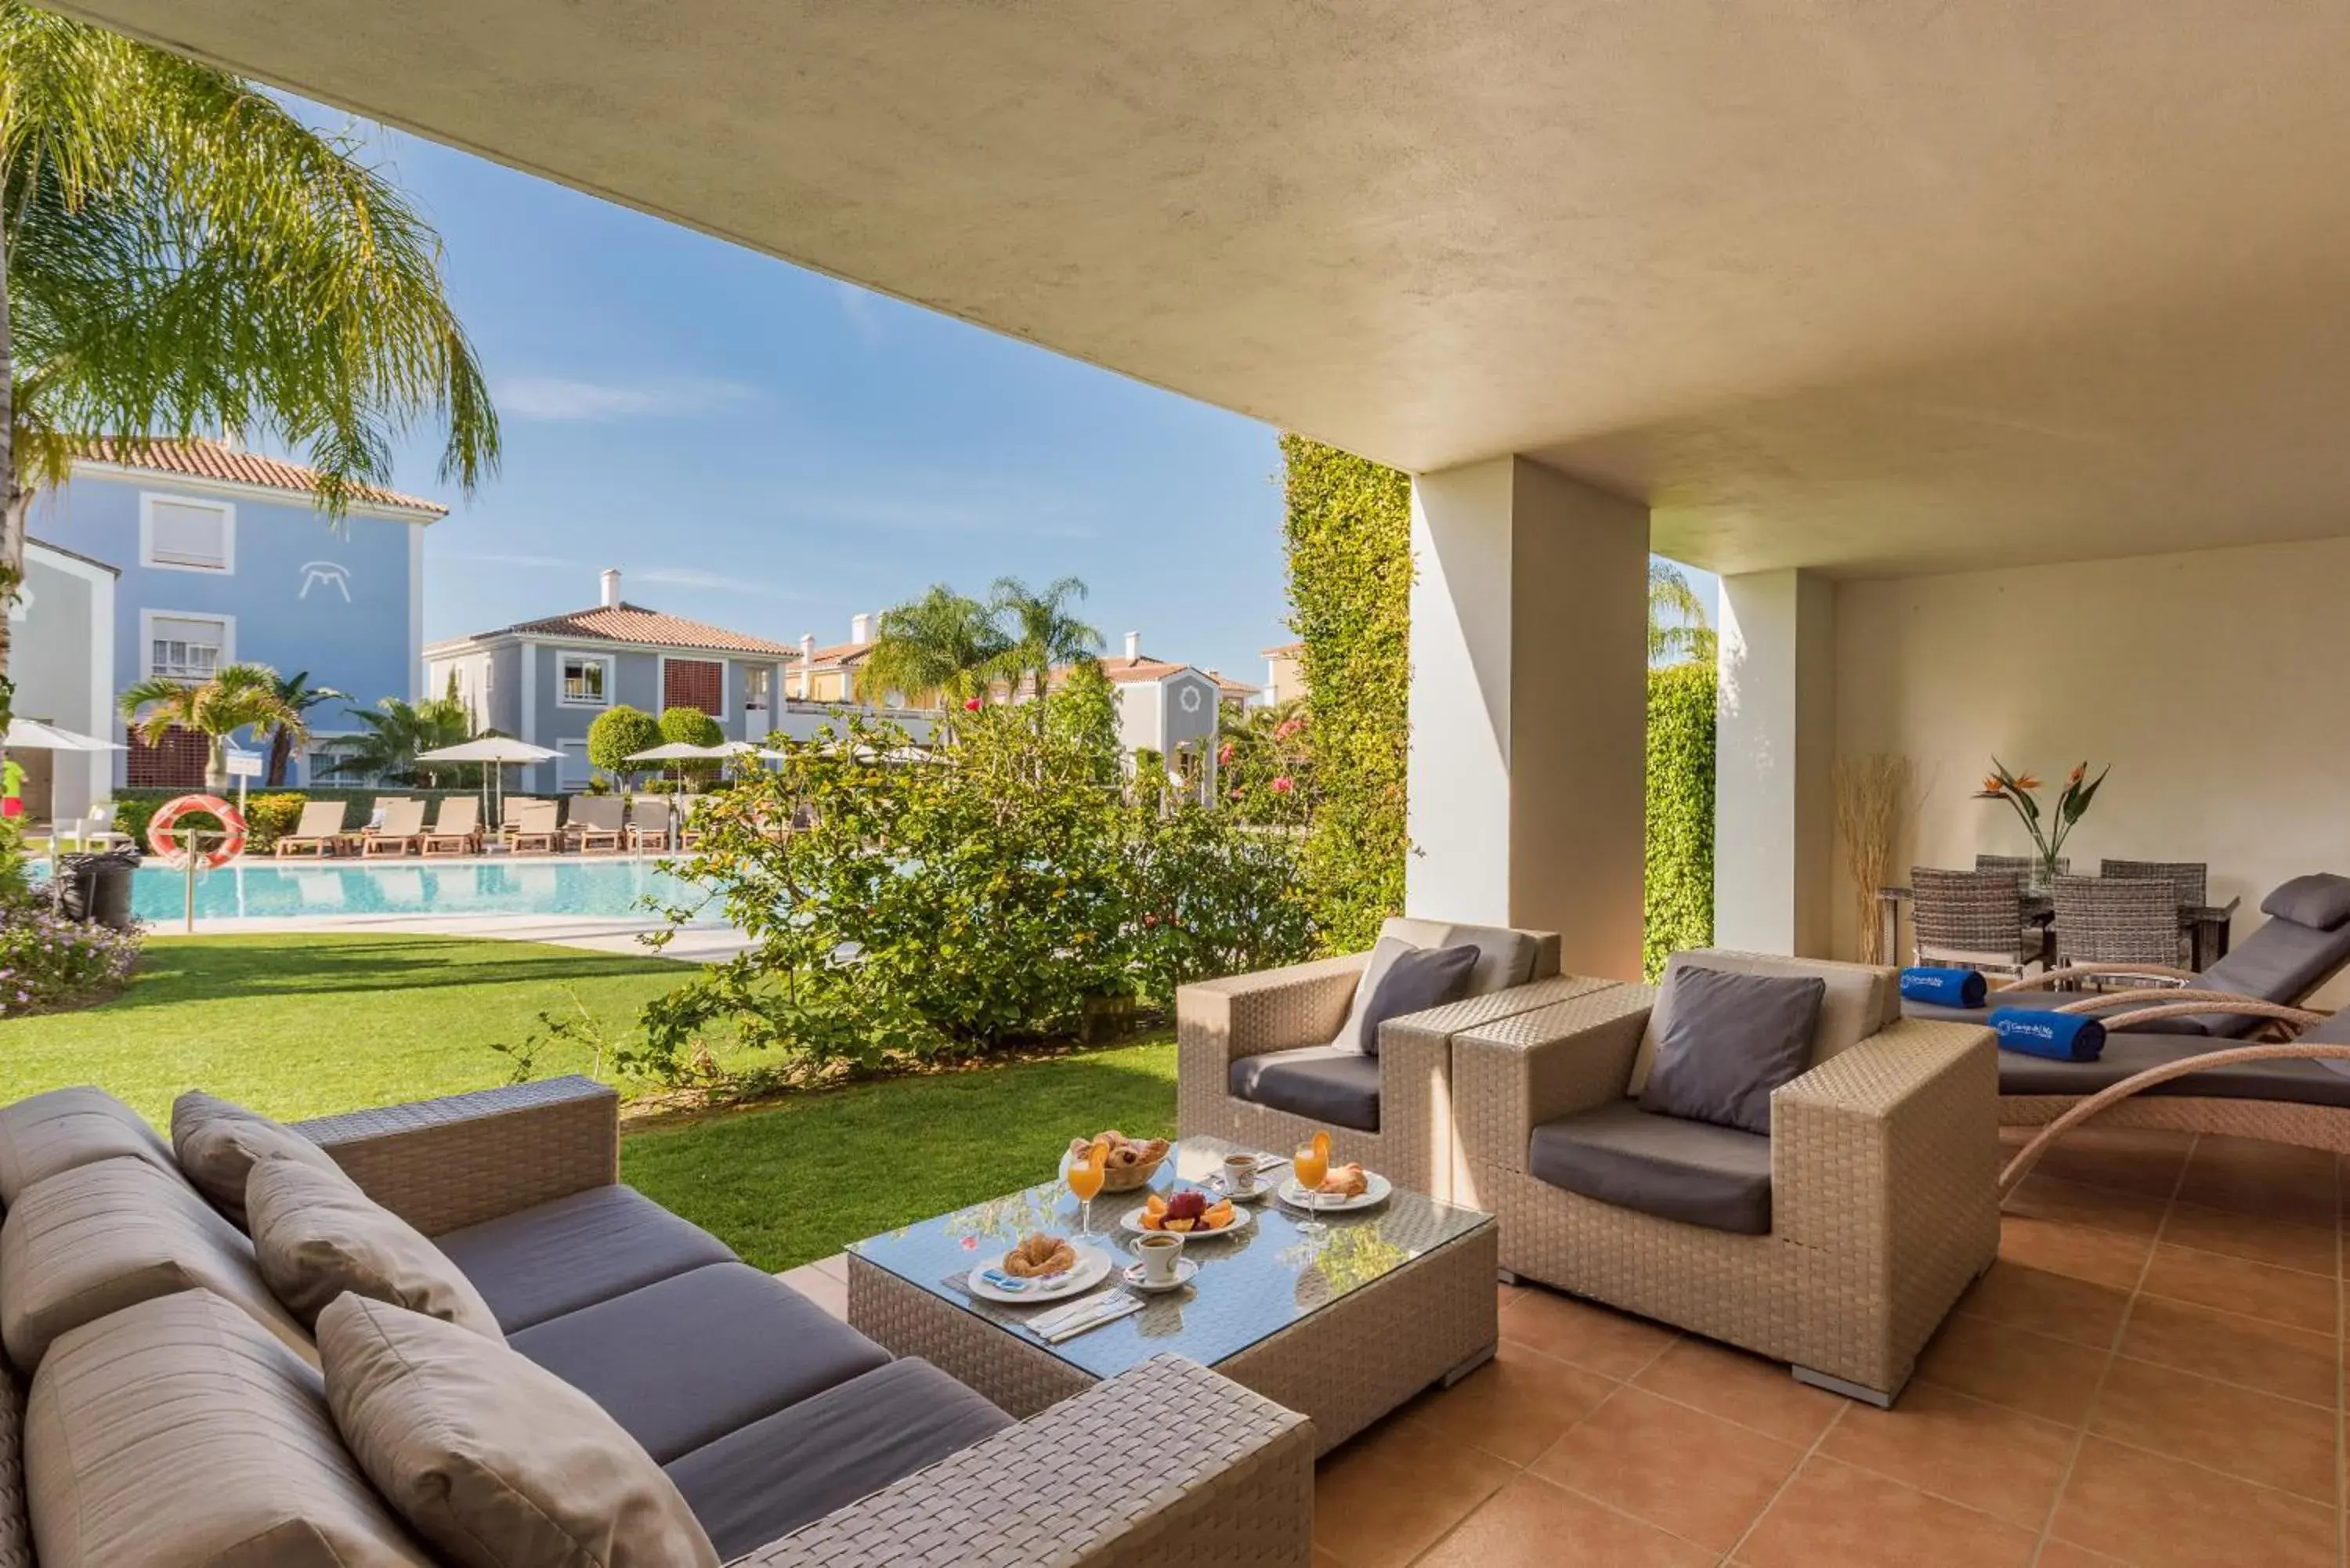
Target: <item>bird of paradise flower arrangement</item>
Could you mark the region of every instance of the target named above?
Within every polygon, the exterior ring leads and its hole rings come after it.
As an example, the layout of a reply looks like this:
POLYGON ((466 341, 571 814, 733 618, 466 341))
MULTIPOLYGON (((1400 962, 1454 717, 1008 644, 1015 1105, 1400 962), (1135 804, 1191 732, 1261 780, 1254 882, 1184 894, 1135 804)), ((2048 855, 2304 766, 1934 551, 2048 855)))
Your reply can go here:
POLYGON ((2044 785, 2028 772, 2015 774, 1994 757, 1992 772, 1986 775, 1974 798, 2003 801, 2011 806, 2033 840, 2041 886, 2054 886, 2066 837, 2089 808, 2110 767, 2101 771, 2095 780, 2087 779, 2085 760, 2071 771, 2064 788, 2050 813, 2045 817, 2036 794, 2044 785))

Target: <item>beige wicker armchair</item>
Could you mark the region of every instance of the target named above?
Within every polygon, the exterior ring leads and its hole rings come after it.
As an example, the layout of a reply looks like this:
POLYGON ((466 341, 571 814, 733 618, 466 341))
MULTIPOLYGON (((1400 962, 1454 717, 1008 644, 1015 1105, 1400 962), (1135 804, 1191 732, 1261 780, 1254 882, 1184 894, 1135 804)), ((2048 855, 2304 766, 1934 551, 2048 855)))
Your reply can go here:
POLYGON ((1556 935, 1390 919, 1381 932, 1423 948, 1478 941, 1497 957, 1464 1001, 1385 1023, 1376 1062, 1326 1049, 1347 1022, 1367 952, 1181 987, 1177 997, 1179 1049, 1178 1136, 1212 1136, 1260 1150, 1285 1153, 1319 1128, 1330 1131, 1337 1159, 1358 1161, 1410 1190, 1446 1198, 1452 1167, 1451 1038, 1457 1031, 1611 985, 1616 982, 1559 975, 1556 935), (1234 1093, 1232 1067, 1245 1059, 1294 1053, 1300 1061, 1323 1056, 1376 1084, 1376 1114, 1369 1127, 1256 1101, 1234 1093), (1499 961, 1504 950, 1515 950, 1520 962, 1499 961))
POLYGON ((1453 1041, 1453 1093, 1460 1141, 1453 1197, 1499 1216, 1503 1270, 1792 1363, 1798 1379, 1884 1406, 1903 1387, 1923 1346, 1967 1285, 1993 1262, 1998 1247, 1995 1037, 1983 1026, 1901 1020, 1895 970, 1719 952, 1688 952, 1672 961, 1754 972, 1821 976, 1829 984, 1811 1068, 1773 1094, 1768 1137, 1640 1113, 1634 1103, 1658 1034, 1659 990, 1636 985, 1602 989, 1459 1033, 1453 1041), (1596 1124, 1637 1158, 1669 1168, 1687 1158, 1684 1192, 1736 1193, 1755 1223, 1693 1222, 1583 1195, 1534 1174, 1537 1129, 1596 1124), (1679 1153, 1679 1133, 1693 1127, 1694 1154, 1679 1153))

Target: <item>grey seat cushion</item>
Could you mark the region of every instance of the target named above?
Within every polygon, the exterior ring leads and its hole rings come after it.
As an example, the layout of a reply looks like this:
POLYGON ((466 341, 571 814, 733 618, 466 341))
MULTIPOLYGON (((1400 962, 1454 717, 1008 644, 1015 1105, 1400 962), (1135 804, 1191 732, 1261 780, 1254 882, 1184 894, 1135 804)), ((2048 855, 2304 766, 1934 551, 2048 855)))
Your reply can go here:
POLYGON ((1663 1218, 1739 1234, 1768 1234, 1772 1220, 1771 1141, 1767 1137, 1706 1123, 1649 1114, 1629 1098, 1536 1126, 1529 1140, 1528 1168, 1535 1178, 1569 1192, 1663 1218))
POLYGON ((774 1277, 741 1262, 723 1262, 694 1270, 535 1325, 512 1336, 511 1346, 589 1397, 654 1458, 664 1463, 802 1399, 889 1364, 889 1353, 774 1277))
MULTIPOLYGON (((2301 1002, 2350 960, 2350 924, 2328 930, 2303 925, 2282 916, 2273 916, 2201 974, 2197 989, 2233 992, 2286 1004, 2301 1002)), ((2199 1018, 2210 1033, 2241 1037, 2257 1030, 2262 1020, 2221 1014, 2199 1018)))
MULTIPOLYGON (((1999 1092, 2003 1096, 2082 1096, 2092 1094, 2148 1068, 2234 1046, 2239 1041, 2148 1033, 2130 1030, 2109 1033, 2101 1056, 2094 1062, 2064 1062, 2005 1050, 1998 1054, 1999 1092)), ((2141 1092, 2148 1096, 2262 1099, 2350 1109, 2350 1076, 2313 1060, 2278 1060, 2213 1068, 2155 1085, 2141 1092)))
POLYGON ((800 1402, 668 1464, 667 1470, 724 1562, 754 1550, 1010 1427, 1012 1419, 995 1406, 923 1360, 901 1359, 800 1402))
POLYGON ((0 1209, 15 1203, 21 1191, 50 1175, 107 1158, 127 1157, 143 1160, 175 1179, 184 1179, 169 1145, 144 1119, 115 1097, 93 1086, 78 1086, 48 1091, 0 1106, 0 1209))
POLYGON ((1332 1045, 1252 1055, 1232 1062, 1228 1072, 1228 1089, 1237 1099, 1366 1133, 1379 1129, 1379 1061, 1348 1047, 1332 1045))
POLYGON ((714 1237, 623 1185, 600 1186, 432 1239, 483 1295, 506 1334, 711 1263, 736 1261, 734 1253, 714 1237))

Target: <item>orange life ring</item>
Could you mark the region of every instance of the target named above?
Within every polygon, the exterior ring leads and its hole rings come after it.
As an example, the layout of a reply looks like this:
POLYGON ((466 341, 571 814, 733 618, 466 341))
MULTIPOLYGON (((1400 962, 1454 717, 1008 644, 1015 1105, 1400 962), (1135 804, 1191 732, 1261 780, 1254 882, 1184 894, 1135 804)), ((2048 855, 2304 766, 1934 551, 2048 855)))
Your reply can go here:
POLYGON ((182 849, 171 828, 182 816, 197 812, 218 817, 227 832, 221 845, 197 854, 197 858, 208 868, 219 868, 242 852, 246 842, 247 824, 236 808, 222 798, 209 794, 189 794, 172 799, 158 809, 151 819, 146 836, 149 847, 173 869, 186 869, 189 852, 182 849))

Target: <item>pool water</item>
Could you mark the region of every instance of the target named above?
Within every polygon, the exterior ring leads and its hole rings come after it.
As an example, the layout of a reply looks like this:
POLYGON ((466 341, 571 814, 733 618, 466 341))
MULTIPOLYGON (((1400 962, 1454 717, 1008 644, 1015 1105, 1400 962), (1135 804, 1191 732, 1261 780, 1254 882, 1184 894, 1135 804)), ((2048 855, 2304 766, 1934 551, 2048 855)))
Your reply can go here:
MULTIPOLYGON (((195 912, 199 918, 286 918, 381 914, 579 916, 654 918, 639 902, 649 895, 667 904, 692 907, 704 902, 704 890, 644 859, 617 858, 597 861, 525 860, 241 863, 198 874, 195 912)), ((151 862, 132 874, 133 913, 161 927, 184 917, 185 873, 151 862)), ((715 904, 694 918, 694 924, 723 923, 715 904)))

